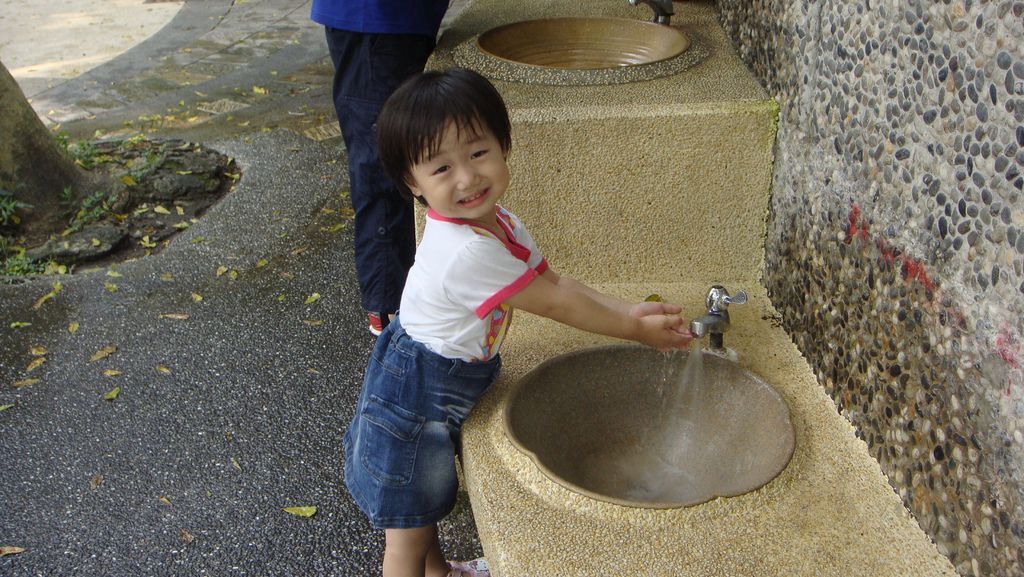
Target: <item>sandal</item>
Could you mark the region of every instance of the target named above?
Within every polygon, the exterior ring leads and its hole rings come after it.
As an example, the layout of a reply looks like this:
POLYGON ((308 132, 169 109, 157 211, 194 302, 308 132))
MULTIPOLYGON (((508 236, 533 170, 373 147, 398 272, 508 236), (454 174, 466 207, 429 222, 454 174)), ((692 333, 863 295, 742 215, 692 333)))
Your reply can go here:
POLYGON ((465 562, 451 561, 447 562, 449 569, 448 577, 490 577, 489 566, 483 557, 465 562))

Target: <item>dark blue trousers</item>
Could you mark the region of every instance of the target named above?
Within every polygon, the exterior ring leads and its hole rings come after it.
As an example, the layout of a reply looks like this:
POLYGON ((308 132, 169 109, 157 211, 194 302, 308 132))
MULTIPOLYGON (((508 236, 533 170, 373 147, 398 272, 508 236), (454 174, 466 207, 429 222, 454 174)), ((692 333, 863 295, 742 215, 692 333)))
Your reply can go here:
POLYGON ((407 78, 422 71, 435 45, 434 37, 404 34, 371 34, 347 31, 326 27, 327 44, 334 66, 333 97, 335 108, 348 154, 351 200, 355 213, 354 246, 357 276, 364 310, 387 313, 397 311, 407 274, 413 263, 415 251, 414 211, 412 201, 403 198, 383 172, 379 162, 375 133, 375 122, 385 100, 407 78))

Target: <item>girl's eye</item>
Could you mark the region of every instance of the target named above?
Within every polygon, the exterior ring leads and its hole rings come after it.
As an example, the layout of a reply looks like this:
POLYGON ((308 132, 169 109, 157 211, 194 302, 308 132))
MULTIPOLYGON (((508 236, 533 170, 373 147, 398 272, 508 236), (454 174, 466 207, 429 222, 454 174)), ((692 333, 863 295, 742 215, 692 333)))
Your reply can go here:
POLYGON ((448 171, 451 168, 447 165, 444 165, 439 167, 435 170, 433 174, 437 175, 438 174, 442 174, 448 171))
POLYGON ((472 154, 472 158, 478 158, 484 156, 488 151, 487 149, 483 149, 475 152, 472 154))

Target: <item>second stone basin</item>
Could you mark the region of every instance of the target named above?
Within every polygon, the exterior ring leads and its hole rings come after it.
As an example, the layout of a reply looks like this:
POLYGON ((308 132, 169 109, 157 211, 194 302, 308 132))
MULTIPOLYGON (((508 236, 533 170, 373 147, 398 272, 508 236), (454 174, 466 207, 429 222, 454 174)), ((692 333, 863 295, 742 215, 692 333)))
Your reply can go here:
POLYGON ((707 57, 708 51, 678 27, 625 18, 574 16, 518 21, 488 29, 459 44, 453 52, 458 65, 474 69, 495 79, 532 84, 577 85, 619 84, 644 81, 680 73, 698 64, 707 57))
POLYGON ((577 70, 609 68, 649 64, 678 56, 690 46, 690 40, 677 29, 648 22, 617 18, 592 18, 555 18, 523 21, 496 27, 480 35, 476 43, 483 52, 505 60, 524 65, 577 70))
POLYGON ((520 379, 508 400, 503 418, 507 436, 517 448, 527 454, 548 477, 563 486, 596 499, 632 507, 669 508, 696 505, 718 497, 741 495, 765 485, 786 467, 794 451, 794 433, 787 404, 772 387, 736 363, 704 352, 664 354, 650 348, 631 345, 615 345, 576 351, 545 362, 520 379))

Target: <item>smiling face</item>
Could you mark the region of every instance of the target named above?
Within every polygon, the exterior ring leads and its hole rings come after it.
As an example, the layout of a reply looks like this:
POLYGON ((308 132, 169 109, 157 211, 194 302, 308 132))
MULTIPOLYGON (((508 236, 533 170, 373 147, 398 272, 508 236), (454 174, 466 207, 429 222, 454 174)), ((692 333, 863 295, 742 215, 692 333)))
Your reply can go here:
POLYGON ((444 217, 461 219, 480 224, 492 230, 496 229, 495 205, 504 196, 510 181, 505 154, 498 140, 490 130, 484 127, 458 129, 454 123, 449 123, 437 149, 432 155, 417 162, 410 170, 409 188, 415 196, 425 199, 430 208, 444 217))

